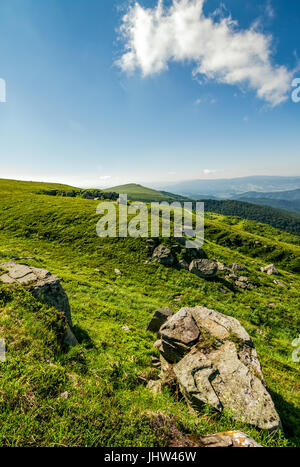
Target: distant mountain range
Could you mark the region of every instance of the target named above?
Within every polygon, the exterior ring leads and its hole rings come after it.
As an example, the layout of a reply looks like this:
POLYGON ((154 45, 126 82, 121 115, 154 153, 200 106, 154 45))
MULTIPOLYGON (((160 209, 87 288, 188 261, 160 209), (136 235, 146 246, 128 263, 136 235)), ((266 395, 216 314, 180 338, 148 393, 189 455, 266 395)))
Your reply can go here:
POLYGON ((213 199, 231 199, 237 196, 250 192, 266 193, 267 192, 275 192, 300 189, 300 176, 291 177, 271 176, 251 176, 247 177, 228 179, 205 179, 191 180, 170 184, 166 184, 163 186, 155 186, 160 190, 170 191, 189 198, 198 199, 208 198, 213 199))
POLYGON ((264 193, 260 192, 246 192, 239 196, 234 197, 234 199, 247 202, 261 205, 270 206, 275 208, 284 209, 296 213, 300 213, 300 189, 292 190, 276 192, 268 192, 264 193))
POLYGON ((254 191, 248 192, 242 194, 241 197, 246 198, 250 198, 252 199, 257 198, 274 199, 279 200, 296 201, 300 202, 300 187, 299 189, 283 191, 267 192, 258 192, 254 191))

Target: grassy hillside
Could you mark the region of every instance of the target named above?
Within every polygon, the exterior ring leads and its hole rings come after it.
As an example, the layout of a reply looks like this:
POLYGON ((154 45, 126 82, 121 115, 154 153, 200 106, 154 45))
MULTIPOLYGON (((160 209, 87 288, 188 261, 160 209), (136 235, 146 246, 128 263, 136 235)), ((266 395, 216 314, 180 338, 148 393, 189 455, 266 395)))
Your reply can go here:
POLYGON ((171 201, 182 200, 187 198, 167 192, 162 192, 149 188, 143 186, 138 184, 124 184, 106 189, 103 191, 110 192, 116 192, 118 193, 127 194, 130 200, 146 202, 152 202, 171 201))
POLYGON ((100 239, 95 234, 97 202, 75 198, 50 197, 36 194, 36 184, 25 184, 26 190, 16 182, 0 181, 0 262, 19 257, 30 257, 35 259, 18 261, 34 266, 45 268, 58 275, 69 297, 75 333, 80 344, 72 349, 64 348, 62 342, 64 322, 56 310, 40 305, 26 290, 0 285, 0 331, 7 344, 7 363, 1 363, 0 392, 0 446, 159 446, 176 445, 176 432, 196 439, 199 435, 236 428, 241 429, 263 444, 271 446, 300 445, 299 364, 292 361, 292 342, 299 334, 299 248, 296 237, 263 224, 216 214, 207 214, 205 249, 208 255, 228 264, 235 262, 247 266, 249 278, 258 285, 257 289, 244 291, 234 290, 220 272, 216 279, 205 281, 185 271, 147 263, 145 239, 100 239), (190 412, 183 399, 166 388, 156 398, 146 387, 147 380, 159 373, 152 365, 152 357, 159 355, 152 345, 156 337, 145 329, 154 311, 160 306, 170 306, 175 312, 183 306, 203 305, 239 319, 254 340, 263 368, 263 372, 285 429, 285 436, 266 433, 233 421, 229 414, 216 414, 205 406, 199 416, 190 412), (260 273, 260 267, 274 260, 281 274, 280 280, 286 284, 285 289, 275 285, 272 277, 260 273), (115 267, 121 270, 121 276, 114 273, 115 267))
POLYGON ((295 214, 281 209, 277 209, 267 206, 262 206, 248 202, 245 202, 233 200, 225 200, 223 201, 206 199, 208 200, 203 200, 205 204, 205 210, 208 212, 214 212, 230 216, 237 216, 246 219, 268 224, 273 227, 284 230, 293 234, 300 234, 300 215, 295 213, 295 214))
POLYGON ((300 213, 300 203, 297 199, 297 201, 289 201, 282 199, 277 199, 265 198, 261 197, 263 198, 240 198, 240 201, 247 202, 252 204, 256 204, 265 206, 269 206, 273 208, 279 209, 283 209, 294 213, 300 213))
POLYGON ((25 194, 40 193, 41 191, 50 190, 66 191, 77 190, 77 188, 68 185, 53 183, 36 182, 24 181, 13 180, 7 179, 0 179, 0 184, 1 196, 5 193, 9 193, 13 194, 14 193, 21 192, 25 194))
POLYGON ((300 189, 296 189, 298 190, 294 190, 260 193, 262 192, 247 192, 235 198, 241 201, 268 206, 280 209, 284 209, 293 212, 300 213, 300 189))

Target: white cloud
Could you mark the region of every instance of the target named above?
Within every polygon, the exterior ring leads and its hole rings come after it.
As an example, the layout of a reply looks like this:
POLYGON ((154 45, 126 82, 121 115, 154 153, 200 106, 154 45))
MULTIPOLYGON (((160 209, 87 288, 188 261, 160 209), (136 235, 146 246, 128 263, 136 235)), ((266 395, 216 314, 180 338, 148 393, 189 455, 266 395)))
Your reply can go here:
POLYGON ((204 168, 203 173, 206 175, 210 175, 215 173, 216 171, 217 170, 205 169, 204 168))
POLYGON ((273 106, 277 105, 286 100, 292 77, 292 72, 285 67, 272 63, 272 36, 256 31, 256 26, 243 30, 238 27, 238 23, 229 16, 217 19, 218 15, 206 16, 203 11, 204 0, 173 0, 171 7, 165 7, 163 0, 158 0, 158 4, 153 8, 144 8, 137 2, 130 6, 123 20, 120 32, 125 44, 125 51, 117 62, 118 66, 124 71, 129 73, 139 69, 144 77, 167 70, 169 62, 176 62, 193 63, 193 76, 200 76, 222 83, 234 85, 243 85, 247 84, 250 89, 255 90, 258 97, 273 106))

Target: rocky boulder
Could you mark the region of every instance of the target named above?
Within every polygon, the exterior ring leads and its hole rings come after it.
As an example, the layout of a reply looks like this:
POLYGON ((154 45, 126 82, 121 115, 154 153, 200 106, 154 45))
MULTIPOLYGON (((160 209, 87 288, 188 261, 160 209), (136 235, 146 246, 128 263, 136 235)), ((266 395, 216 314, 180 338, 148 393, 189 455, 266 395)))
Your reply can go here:
POLYGON ((196 410, 206 403, 220 411, 226 410, 231 411, 235 419, 258 427, 262 429, 277 429, 281 426, 279 417, 275 409, 272 399, 265 386, 260 364, 253 342, 247 332, 236 319, 203 307, 183 308, 169 319, 160 329, 161 340, 157 346, 168 367, 168 372, 173 371, 182 393, 189 404, 196 410))
POLYGON ((279 275, 279 273, 274 264, 271 264, 264 267, 261 267, 261 272, 267 273, 269 275, 279 275))
POLYGON ((201 447, 216 447, 220 448, 229 447, 263 447, 253 439, 246 434, 242 432, 238 431, 226 431, 228 432, 219 433, 205 436, 200 438, 200 443, 199 443, 201 447))
POLYGON ((148 249, 148 255, 151 256, 152 256, 153 253, 155 248, 158 246, 159 242, 160 241, 156 238, 148 238, 146 241, 147 251, 148 249))
POLYGON ((40 301, 56 308, 66 316, 67 324, 66 342, 70 345, 76 345, 77 341, 71 330, 72 326, 71 312, 67 295, 61 285, 59 278, 48 271, 44 269, 37 268, 12 262, 7 262, 0 264, 1 267, 8 270, 4 274, 0 275, 0 281, 6 284, 19 284, 26 287, 34 296, 34 297, 40 301))
POLYGON ((157 246, 154 250, 152 257, 154 259, 159 263, 165 266, 171 266, 175 263, 175 259, 170 249, 166 247, 167 246, 160 244, 162 245, 157 246))
POLYGON ((218 266, 216 262, 214 260, 206 259, 201 259, 197 260, 193 260, 190 265, 189 267, 189 271, 199 277, 206 279, 212 278, 216 276, 218 270, 218 266))
POLYGON ((197 341, 199 337, 199 330, 192 316, 187 309, 183 308, 169 319, 160 329, 161 342, 161 353, 166 360, 171 363, 177 362, 181 360, 185 354, 189 352, 191 348, 197 341))

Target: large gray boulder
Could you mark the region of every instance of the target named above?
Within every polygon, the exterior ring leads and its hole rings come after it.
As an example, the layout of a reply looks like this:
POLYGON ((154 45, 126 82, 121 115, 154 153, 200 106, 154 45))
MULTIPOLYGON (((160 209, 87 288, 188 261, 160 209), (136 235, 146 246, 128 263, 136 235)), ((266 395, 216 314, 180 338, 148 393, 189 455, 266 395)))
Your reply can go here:
POLYGON ((218 269, 218 264, 214 260, 206 259, 199 259, 197 260, 193 260, 191 263, 189 267, 189 271, 199 277, 206 279, 212 278, 216 276, 218 269))
POLYGON ((169 319, 160 329, 160 333, 162 344, 161 353, 168 362, 172 363, 180 361, 186 353, 188 353, 193 345, 197 342, 200 332, 193 318, 188 309, 183 308, 169 319))
POLYGON ((5 284, 19 284, 26 287, 34 296, 34 297, 40 301, 56 308, 66 316, 67 324, 66 342, 70 345, 76 345, 77 341, 71 330, 72 326, 72 321, 68 297, 61 285, 59 278, 48 271, 44 269, 37 268, 12 262, 7 262, 0 264, 0 266, 8 271, 0 275, 0 281, 5 284))
POLYGON ((236 319, 203 307, 183 308, 169 319, 160 329, 161 341, 159 349, 163 358, 172 368, 182 393, 188 402, 193 408, 198 409, 204 404, 208 404, 220 411, 226 410, 231 412, 235 419, 265 429, 271 430, 280 428, 281 424, 270 395, 265 385, 260 363, 253 343, 247 332, 236 319))
POLYGON ((157 246, 154 250, 152 257, 154 259, 159 263, 165 266, 171 266, 175 263, 175 259, 170 249, 165 246, 166 245, 160 244, 162 245, 157 246))

